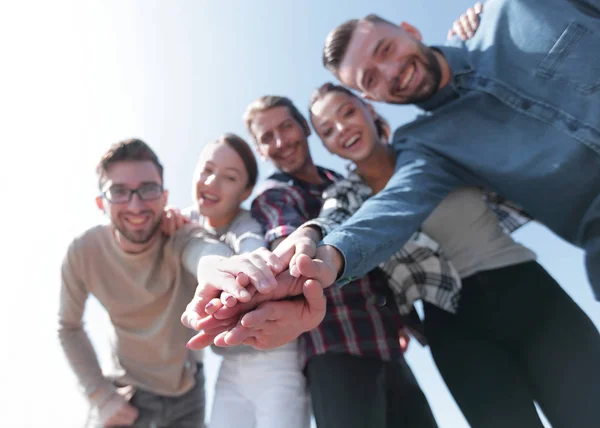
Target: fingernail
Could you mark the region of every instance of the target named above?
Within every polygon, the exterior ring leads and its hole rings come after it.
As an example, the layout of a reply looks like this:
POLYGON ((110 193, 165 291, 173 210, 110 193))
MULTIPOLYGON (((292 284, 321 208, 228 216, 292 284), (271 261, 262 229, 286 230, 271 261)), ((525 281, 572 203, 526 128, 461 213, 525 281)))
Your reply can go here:
POLYGON ((264 289, 269 287, 270 283, 271 282, 263 280, 259 282, 259 288, 264 289))
POLYGON ((234 299, 234 297, 230 295, 226 297, 225 302, 227 303, 231 302, 232 299, 234 299))
POLYGON ((239 294, 241 298, 247 299, 251 297, 250 293, 246 290, 245 289, 241 290, 239 294))
POLYGON ((216 306, 211 302, 209 302, 205 307, 206 310, 214 306, 216 306))
POLYGON ((300 276, 300 272, 298 268, 296 266, 292 266, 294 267, 290 268, 290 272, 291 276, 296 277, 296 278, 300 276))

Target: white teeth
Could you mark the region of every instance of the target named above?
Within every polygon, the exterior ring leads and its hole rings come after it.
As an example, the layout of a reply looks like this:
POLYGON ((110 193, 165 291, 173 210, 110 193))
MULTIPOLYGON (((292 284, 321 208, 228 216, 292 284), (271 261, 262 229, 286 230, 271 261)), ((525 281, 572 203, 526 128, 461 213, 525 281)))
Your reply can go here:
POLYGON ((408 84, 413 76, 415 71, 415 67, 414 63, 409 66, 409 67, 401 83, 400 88, 401 89, 405 89, 408 84))
POLYGON ((205 195, 204 193, 203 198, 211 201, 217 201, 220 199, 217 197, 212 195, 206 194, 205 195))
POLYGON ((128 216, 127 221, 135 225, 143 224, 146 220, 146 218, 144 217, 129 217, 128 216))
POLYGON ((360 137, 359 135, 355 135, 355 136, 348 140, 343 146, 344 148, 348 148, 357 142, 360 137))

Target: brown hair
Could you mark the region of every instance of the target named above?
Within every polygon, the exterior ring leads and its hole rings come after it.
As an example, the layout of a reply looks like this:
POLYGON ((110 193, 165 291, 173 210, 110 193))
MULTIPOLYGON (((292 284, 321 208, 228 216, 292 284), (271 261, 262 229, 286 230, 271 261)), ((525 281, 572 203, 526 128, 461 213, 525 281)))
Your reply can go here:
MULTIPOLYGON (((314 128, 312 108, 315 103, 324 97, 327 93, 334 92, 340 92, 360 101, 362 104, 367 105, 365 101, 347 88, 343 86, 334 84, 330 82, 327 82, 320 87, 314 90, 311 96, 309 107, 309 115, 311 122, 314 128)), ((379 137, 386 137, 388 140, 391 133, 389 124, 386 119, 385 119, 376 112, 375 113, 374 123, 379 137)))
MULTIPOLYGON (((345 56, 350 42, 359 21, 358 19, 353 19, 343 23, 330 32, 327 36, 323 50, 322 59, 323 66, 334 74, 338 74, 339 67, 345 56)), ((386 20, 375 14, 370 14, 362 20, 373 23, 386 23, 394 26, 390 21, 386 20)))
POLYGON ((306 119, 290 99, 282 96, 267 95, 258 98, 249 104, 243 116, 244 122, 249 133, 253 136, 254 140, 258 143, 251 129, 252 122, 258 114, 273 108, 280 107, 286 107, 294 120, 302 127, 307 137, 310 133, 310 129, 306 120, 306 119))
POLYGON ((247 142, 237 135, 232 133, 225 133, 218 138, 213 144, 225 144, 234 150, 241 158, 247 171, 248 177, 246 188, 251 188, 255 186, 258 176, 258 168, 256 158, 250 146, 247 142))
POLYGON ((163 179, 163 167, 154 151, 143 141, 135 138, 131 138, 119 142, 112 145, 102 157, 96 168, 99 181, 99 188, 102 189, 102 185, 104 184, 107 172, 112 164, 122 161, 149 161, 153 163, 158 170, 162 182, 163 179))

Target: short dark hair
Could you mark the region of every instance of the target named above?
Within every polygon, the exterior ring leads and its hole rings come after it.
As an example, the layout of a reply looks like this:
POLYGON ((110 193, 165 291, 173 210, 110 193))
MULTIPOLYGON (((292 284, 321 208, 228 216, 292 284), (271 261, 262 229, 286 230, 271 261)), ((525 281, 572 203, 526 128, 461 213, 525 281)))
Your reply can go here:
POLYGON ((163 179, 163 167, 154 151, 143 141, 135 138, 131 138, 113 144, 102 157, 96 168, 100 190, 105 181, 107 172, 112 164, 122 161, 150 161, 157 167, 162 183, 163 179))
POLYGON ((299 110, 289 98, 283 96, 267 95, 258 98, 249 104, 243 116, 243 119, 247 129, 257 143, 256 138, 251 128, 252 123, 256 116, 258 114, 277 107, 286 107, 294 120, 302 127, 307 137, 310 133, 310 129, 306 120, 306 119, 299 110))
MULTIPOLYGON (((327 82, 313 91, 309 105, 309 115, 311 122, 314 128, 312 108, 315 103, 324 97, 327 93, 334 92, 339 92, 347 95, 357 100, 366 105, 366 101, 344 86, 335 84, 330 82, 327 82)), ((379 137, 386 136, 388 139, 390 135, 390 126, 386 119, 381 116, 376 112, 375 113, 374 123, 379 137)))
MULTIPOLYGON (((338 74, 339 67, 345 56, 350 42, 360 20, 356 19, 352 19, 345 22, 338 26, 327 35, 323 51, 322 58, 323 66, 335 75, 338 74)), ((375 14, 370 14, 361 20, 374 23, 385 23, 393 25, 393 23, 375 14)))
POLYGON ((234 150, 241 158, 247 171, 248 177, 247 188, 251 188, 255 186, 258 178, 258 167, 255 155, 247 142, 237 135, 232 133, 224 133, 215 143, 225 144, 234 150))

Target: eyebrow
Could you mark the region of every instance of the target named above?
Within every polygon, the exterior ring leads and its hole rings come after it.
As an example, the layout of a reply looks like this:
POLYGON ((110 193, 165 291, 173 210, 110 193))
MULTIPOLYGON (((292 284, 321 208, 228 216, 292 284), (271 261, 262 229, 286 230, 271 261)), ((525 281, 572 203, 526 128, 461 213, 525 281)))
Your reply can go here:
POLYGON ((336 108, 335 113, 337 113, 342 110, 345 106, 353 103, 350 101, 346 101, 342 103, 341 104, 340 106, 336 108))

